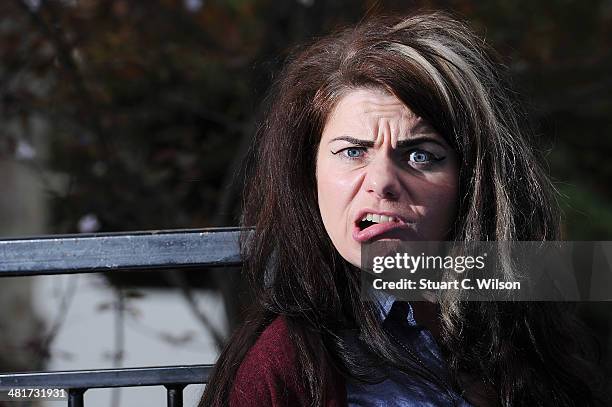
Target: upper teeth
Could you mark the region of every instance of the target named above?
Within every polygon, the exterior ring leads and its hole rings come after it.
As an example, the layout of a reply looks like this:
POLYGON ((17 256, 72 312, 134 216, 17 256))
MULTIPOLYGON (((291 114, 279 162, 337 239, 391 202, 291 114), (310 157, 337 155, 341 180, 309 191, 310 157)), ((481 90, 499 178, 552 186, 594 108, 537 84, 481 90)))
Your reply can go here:
POLYGON ((396 221, 396 218, 392 216, 381 215, 377 214, 369 213, 363 217, 362 221, 370 221, 376 223, 392 222, 396 221))

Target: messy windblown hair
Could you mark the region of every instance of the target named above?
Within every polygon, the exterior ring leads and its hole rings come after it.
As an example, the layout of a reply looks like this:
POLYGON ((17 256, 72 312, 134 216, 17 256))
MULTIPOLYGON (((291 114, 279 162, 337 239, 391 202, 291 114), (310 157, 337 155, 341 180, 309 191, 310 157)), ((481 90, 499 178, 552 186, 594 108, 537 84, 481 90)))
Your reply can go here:
MULTIPOLYGON (((318 368, 321 363, 329 363, 349 380, 373 381, 371 367, 385 365, 435 381, 427 370, 395 348, 381 327, 373 304, 360 298, 359 272, 339 255, 327 234, 318 209, 314 161, 325 122, 340 98, 351 90, 362 88, 384 89, 392 94, 428 123, 455 149, 460 161, 460 195, 451 240, 466 241, 558 240, 560 217, 551 184, 542 169, 529 125, 510 87, 505 69, 494 52, 462 23, 442 13, 422 13, 406 18, 373 18, 300 48, 289 60, 268 98, 267 113, 257 132, 249 162, 244 199, 243 225, 254 227, 254 233, 243 240, 244 270, 256 299, 243 325, 237 330, 220 357, 200 405, 226 406, 238 366, 265 327, 278 315, 284 316, 298 353, 302 382, 315 407, 325 405, 324 382, 328 380, 318 368), (353 329, 370 356, 357 358, 341 334, 353 329)), ((580 338, 582 329, 568 308, 554 303, 465 303, 443 299, 441 304, 442 346, 449 362, 455 390, 471 386, 470 380, 482 382, 500 406, 597 406, 596 382, 590 374, 589 349, 580 338)))

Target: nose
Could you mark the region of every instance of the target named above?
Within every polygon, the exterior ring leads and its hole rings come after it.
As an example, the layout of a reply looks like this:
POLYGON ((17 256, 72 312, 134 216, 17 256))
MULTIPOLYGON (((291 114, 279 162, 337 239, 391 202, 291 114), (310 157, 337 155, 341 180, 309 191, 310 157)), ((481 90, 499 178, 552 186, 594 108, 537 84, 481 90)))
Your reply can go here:
POLYGON ((401 186, 396 166, 391 157, 386 154, 377 154, 376 158, 369 163, 366 176, 364 183, 367 192, 374 195, 379 199, 394 200, 398 200, 400 196, 401 186))

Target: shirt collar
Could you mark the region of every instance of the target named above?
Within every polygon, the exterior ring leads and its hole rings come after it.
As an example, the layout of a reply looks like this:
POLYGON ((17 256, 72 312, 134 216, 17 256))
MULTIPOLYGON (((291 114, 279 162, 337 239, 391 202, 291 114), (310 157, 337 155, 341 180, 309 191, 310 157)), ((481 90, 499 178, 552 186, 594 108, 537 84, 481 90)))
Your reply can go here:
MULTIPOLYGON (((379 315, 382 323, 384 322, 388 316, 390 311, 393 304, 397 299, 395 296, 385 291, 381 290, 372 289, 371 294, 375 302, 377 302, 379 306, 379 315)), ((408 309, 407 320, 408 324, 412 326, 416 326, 417 324, 414 318, 413 309, 408 301, 408 309)))

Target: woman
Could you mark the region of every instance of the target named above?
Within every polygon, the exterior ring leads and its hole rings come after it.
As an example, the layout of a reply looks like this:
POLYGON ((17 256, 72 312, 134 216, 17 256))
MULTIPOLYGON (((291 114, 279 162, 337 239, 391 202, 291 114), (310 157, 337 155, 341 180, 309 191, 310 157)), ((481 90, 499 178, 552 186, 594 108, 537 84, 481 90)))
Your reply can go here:
POLYGON ((559 238, 559 216, 550 185, 531 146, 529 130, 493 52, 464 25, 441 13, 432 13, 401 19, 375 19, 319 40, 297 53, 282 72, 270 97, 268 113, 256 136, 245 193, 243 225, 256 227, 253 236, 243 239, 244 268, 257 298, 246 319, 223 352, 201 402, 201 406, 331 406, 364 405, 552 406, 597 405, 596 382, 591 373, 588 350, 579 339, 580 329, 569 311, 550 303, 465 303, 444 297, 437 306, 420 303, 403 303, 385 295, 362 300, 359 287, 360 243, 382 239, 479 241, 498 240, 554 240, 559 238))

